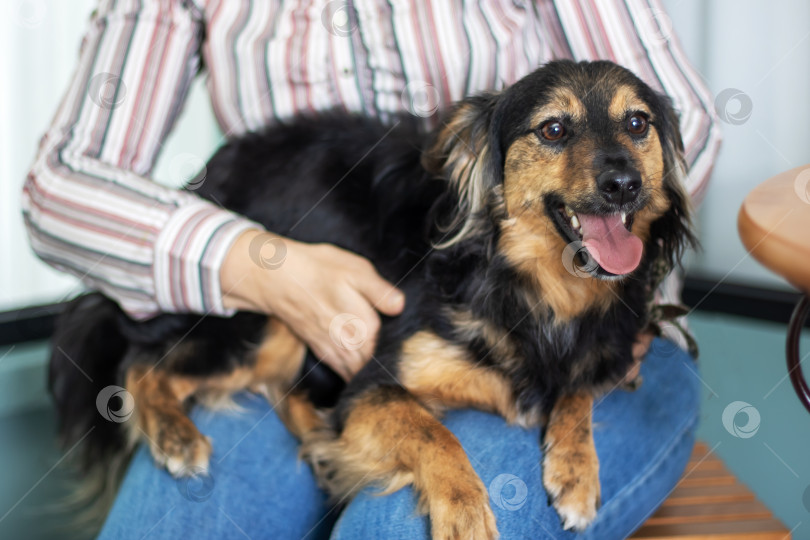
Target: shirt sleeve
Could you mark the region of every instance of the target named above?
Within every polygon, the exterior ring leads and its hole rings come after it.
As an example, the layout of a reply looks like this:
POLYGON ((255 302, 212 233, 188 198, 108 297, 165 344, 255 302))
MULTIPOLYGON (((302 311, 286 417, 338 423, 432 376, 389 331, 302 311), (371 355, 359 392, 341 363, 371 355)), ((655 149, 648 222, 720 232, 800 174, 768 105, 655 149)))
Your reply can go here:
POLYGON ((77 68, 40 147, 23 189, 23 214, 33 251, 48 264, 79 277, 83 282, 117 300, 124 310, 139 320, 163 312, 231 313, 223 307, 218 272, 228 248, 243 230, 260 227, 191 193, 162 186, 148 178, 161 147, 179 115, 191 82, 201 67, 199 52, 204 33, 203 17, 190 2, 179 0, 143 0, 139 2, 103 1, 93 14, 81 46, 77 68))
POLYGON ((607 59, 627 67, 648 84, 669 96, 680 115, 680 125, 689 172, 686 182, 687 189, 696 205, 702 200, 721 142, 721 135, 711 95, 695 68, 690 64, 672 28, 672 23, 659 0, 547 0, 540 3, 541 18, 548 26, 547 31, 554 56, 579 60, 607 59))

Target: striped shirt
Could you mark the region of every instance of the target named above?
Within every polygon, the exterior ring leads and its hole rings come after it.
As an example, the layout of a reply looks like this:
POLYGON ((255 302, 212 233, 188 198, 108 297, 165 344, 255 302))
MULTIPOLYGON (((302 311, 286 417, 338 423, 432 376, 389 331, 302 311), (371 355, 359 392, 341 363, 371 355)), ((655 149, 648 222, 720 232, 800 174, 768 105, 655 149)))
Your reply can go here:
POLYGON ((694 198, 701 199, 720 141, 710 95, 671 33, 671 23, 657 0, 290 0, 103 0, 93 15, 81 45, 78 66, 45 137, 23 189, 23 211, 33 249, 45 262, 76 275, 118 301, 136 319, 162 312, 229 313, 223 306, 218 271, 231 244, 241 232, 257 225, 185 191, 167 188, 149 179, 162 144, 178 118, 192 79, 204 71, 216 119, 227 135, 236 135, 287 119, 300 112, 340 108, 385 120, 405 110, 425 118, 428 126, 454 101, 483 90, 501 89, 551 59, 608 59, 628 67, 649 84, 672 97, 679 114, 691 172, 686 186, 694 198))

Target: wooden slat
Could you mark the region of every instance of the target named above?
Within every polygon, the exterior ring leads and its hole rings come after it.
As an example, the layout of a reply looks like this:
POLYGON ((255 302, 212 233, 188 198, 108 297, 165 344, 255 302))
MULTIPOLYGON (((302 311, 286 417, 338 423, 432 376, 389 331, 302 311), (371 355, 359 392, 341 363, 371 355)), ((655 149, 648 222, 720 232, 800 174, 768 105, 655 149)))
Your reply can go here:
POLYGON ((664 505, 707 504, 713 503, 750 501, 755 500, 755 496, 744 486, 738 483, 730 485, 708 486, 680 486, 675 489, 664 503, 664 505))
POLYGON ((696 461, 689 461, 684 471, 689 471, 698 468, 701 470, 718 470, 727 471, 722 461, 718 459, 714 458, 709 458, 704 461, 700 462, 696 461))
POLYGON ((679 484, 659 509, 632 538, 639 539, 680 540, 788 540, 791 534, 755 497, 744 485, 740 484, 705 444, 697 443, 679 484))
POLYGON ((683 487, 717 486, 724 485, 731 485, 737 482, 733 476, 720 476, 704 477, 690 476, 689 478, 685 478, 681 481, 680 486, 683 487))
POLYGON ((705 456, 709 452, 709 448, 706 444, 701 442, 697 442, 694 447, 690 460, 699 460, 705 456))
POLYGON ((706 471, 700 470, 692 473, 682 479, 679 485, 681 487, 708 486, 717 485, 730 485, 736 483, 736 478, 727 473, 723 473, 720 471, 706 471))
POLYGON ((711 504, 689 505, 670 505, 663 507, 652 517, 644 525, 658 525, 663 524, 735 521, 754 519, 766 519, 772 517, 770 511, 758 501, 746 501, 744 502, 735 502, 711 504))
POLYGON ((644 526, 632 537, 636 539, 679 540, 732 540, 736 539, 779 540, 784 540, 789 537, 789 531, 776 519, 770 518, 768 519, 749 520, 734 522, 689 523, 644 526))

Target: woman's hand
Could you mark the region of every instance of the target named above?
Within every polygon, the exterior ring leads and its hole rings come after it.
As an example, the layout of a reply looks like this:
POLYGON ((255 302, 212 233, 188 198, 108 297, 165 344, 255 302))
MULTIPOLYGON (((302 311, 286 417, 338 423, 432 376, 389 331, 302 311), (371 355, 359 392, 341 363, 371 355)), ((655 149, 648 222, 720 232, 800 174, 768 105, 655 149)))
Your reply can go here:
POLYGON ((359 370, 371 356, 375 347, 380 321, 377 311, 394 316, 402 311, 405 299, 403 294, 380 276, 368 260, 329 244, 306 244, 257 230, 250 230, 240 235, 227 254, 219 274, 225 308, 264 313, 279 317, 307 344, 314 354, 347 380, 359 370))

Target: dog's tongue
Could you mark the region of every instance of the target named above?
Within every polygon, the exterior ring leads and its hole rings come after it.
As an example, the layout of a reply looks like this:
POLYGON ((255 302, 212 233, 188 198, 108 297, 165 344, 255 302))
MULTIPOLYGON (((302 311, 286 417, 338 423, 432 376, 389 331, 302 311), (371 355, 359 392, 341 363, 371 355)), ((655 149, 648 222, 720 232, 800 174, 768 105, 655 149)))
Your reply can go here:
POLYGON ((643 245, 641 240, 626 229, 619 214, 608 216, 601 216, 582 214, 577 214, 581 227, 584 245, 602 268, 610 273, 621 275, 630 273, 639 265, 642 256, 643 245))

